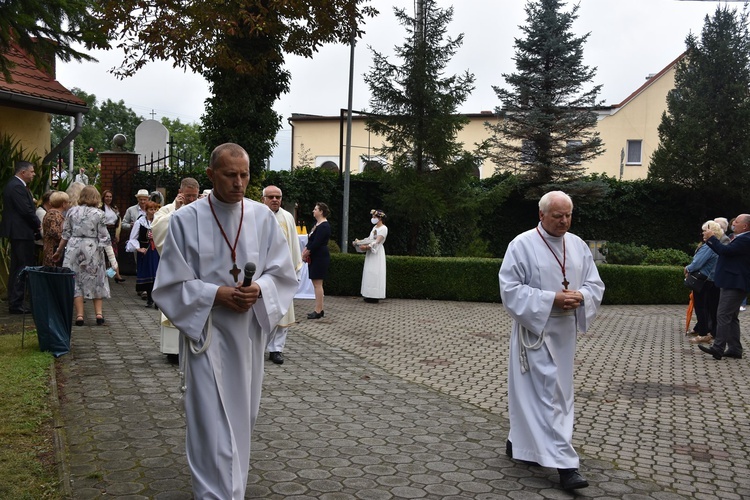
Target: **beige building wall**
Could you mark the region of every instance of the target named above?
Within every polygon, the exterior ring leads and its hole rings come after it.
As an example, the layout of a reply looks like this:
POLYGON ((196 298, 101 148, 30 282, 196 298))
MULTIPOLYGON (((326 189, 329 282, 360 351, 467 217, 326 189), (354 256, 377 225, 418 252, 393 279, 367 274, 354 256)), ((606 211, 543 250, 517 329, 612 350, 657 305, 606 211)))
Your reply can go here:
MULTIPOLYGON (((675 65, 681 57, 653 76, 620 103, 598 110, 597 130, 603 142, 604 153, 597 158, 584 164, 588 173, 600 173, 623 180, 646 179, 651 156, 659 145, 658 130, 662 115, 667 109, 666 100, 667 94, 674 86, 675 65), (641 153, 637 161, 629 162, 629 147, 633 148, 639 141, 641 153), (621 176, 621 154, 624 155, 621 176)), ((336 116, 318 116, 294 115, 290 120, 292 127, 292 168, 300 167, 300 152, 305 150, 317 168, 328 160, 343 168, 344 159, 339 161, 340 136, 345 145, 345 121, 343 137, 340 131, 340 119, 336 116)), ((352 119, 352 150, 351 173, 361 173, 364 162, 362 157, 375 157, 377 148, 382 146, 382 138, 365 131, 365 117, 357 116, 352 119)), ((497 124, 498 118, 490 111, 467 115, 471 122, 456 136, 466 151, 475 151, 476 145, 490 137, 485 123, 497 124)), ((486 159, 480 167, 480 178, 492 177, 497 167, 486 159)))
POLYGON ((659 144, 658 129, 663 113, 667 111, 666 96, 674 86, 674 65, 665 71, 651 78, 647 83, 619 105, 613 107, 610 114, 600 119, 597 126, 606 151, 586 167, 589 173, 603 173, 619 179, 621 171, 621 154, 624 155, 621 180, 646 179, 651 158, 659 144), (628 141, 641 141, 641 161, 628 163, 628 141))
POLYGON ((47 113, 0 106, 0 132, 11 135, 13 139, 20 142, 26 153, 33 153, 43 158, 51 149, 50 143, 51 139, 50 115, 47 113))

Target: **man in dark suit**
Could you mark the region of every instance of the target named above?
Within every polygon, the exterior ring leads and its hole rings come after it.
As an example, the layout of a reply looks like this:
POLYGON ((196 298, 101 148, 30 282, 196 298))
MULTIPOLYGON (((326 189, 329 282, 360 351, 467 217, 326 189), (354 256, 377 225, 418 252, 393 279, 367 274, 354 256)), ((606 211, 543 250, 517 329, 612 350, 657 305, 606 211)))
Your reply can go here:
POLYGON ((3 211, 0 223, 0 236, 10 240, 11 257, 8 284, 8 304, 10 313, 21 314, 29 311, 24 305, 24 282, 18 276, 19 272, 26 266, 34 266, 36 253, 34 243, 35 239, 40 237, 41 224, 36 214, 36 209, 33 198, 28 186, 35 176, 34 164, 24 161, 18 161, 15 166, 15 176, 10 179, 3 192, 3 211))
POLYGON ((725 357, 742 359, 742 347, 740 339, 739 307, 750 290, 750 215, 742 214, 736 217, 732 225, 734 237, 729 244, 723 245, 710 230, 704 232, 704 239, 709 247, 719 255, 715 270, 715 285, 720 288, 720 296, 717 314, 717 325, 714 333, 715 337, 712 346, 698 345, 702 351, 712 355, 715 359, 719 360, 725 357))

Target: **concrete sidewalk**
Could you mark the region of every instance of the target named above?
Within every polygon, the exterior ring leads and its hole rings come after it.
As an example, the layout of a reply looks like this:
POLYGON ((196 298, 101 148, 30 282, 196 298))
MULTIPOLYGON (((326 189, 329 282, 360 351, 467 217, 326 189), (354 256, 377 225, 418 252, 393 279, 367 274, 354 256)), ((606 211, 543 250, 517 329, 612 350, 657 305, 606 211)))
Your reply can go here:
MULTIPOLYGON (((323 320, 306 320, 313 301, 294 301, 300 322, 290 333, 283 366, 267 362, 261 411, 254 434, 247 498, 387 499, 392 498, 654 498, 750 498, 750 438, 747 434, 750 369, 749 359, 717 361, 686 343, 684 306, 605 306, 592 332, 580 338, 577 358, 575 443, 590 487, 573 494, 558 489, 556 470, 516 464, 504 455, 508 428, 506 392, 509 320, 500 304, 391 300, 372 305, 350 297, 327 297, 323 320)), ((113 287, 113 296, 104 306, 106 325, 96 326, 89 302, 85 327, 74 327, 72 352, 58 359, 58 392, 66 458, 66 485, 72 498, 190 499, 190 478, 184 455, 184 419, 179 407, 179 377, 177 365, 158 352, 159 312, 145 308, 129 281, 113 287)), ((741 315, 744 332, 750 328, 750 317, 741 315)))

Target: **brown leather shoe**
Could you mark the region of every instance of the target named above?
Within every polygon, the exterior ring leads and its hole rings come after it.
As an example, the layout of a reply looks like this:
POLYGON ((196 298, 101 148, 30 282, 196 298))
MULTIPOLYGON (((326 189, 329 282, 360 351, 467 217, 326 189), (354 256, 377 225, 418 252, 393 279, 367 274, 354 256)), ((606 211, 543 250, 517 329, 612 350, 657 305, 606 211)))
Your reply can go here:
POLYGON ((689 343, 694 344, 712 343, 714 338, 711 334, 706 334, 708 335, 695 337, 689 340, 689 343))

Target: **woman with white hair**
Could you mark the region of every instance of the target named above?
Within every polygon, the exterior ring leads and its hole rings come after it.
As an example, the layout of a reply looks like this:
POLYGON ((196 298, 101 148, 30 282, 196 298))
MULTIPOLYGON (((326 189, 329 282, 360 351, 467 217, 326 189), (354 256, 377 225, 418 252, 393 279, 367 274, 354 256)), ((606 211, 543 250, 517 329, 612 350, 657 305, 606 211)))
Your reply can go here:
MULTIPOLYGON (((691 334, 696 335, 688 341, 693 344, 710 343, 714 340, 712 333, 716 327, 717 310, 719 301, 719 288, 714 285, 714 274, 718 255, 702 242, 695 252, 693 260, 684 270, 686 276, 690 273, 698 272, 707 277, 700 291, 693 291, 694 299, 694 309, 698 320, 691 334)), ((704 223, 701 228, 704 233, 708 230, 712 231, 720 240, 724 238, 724 231, 716 221, 711 220, 704 223)))

